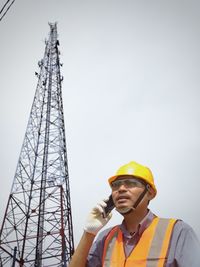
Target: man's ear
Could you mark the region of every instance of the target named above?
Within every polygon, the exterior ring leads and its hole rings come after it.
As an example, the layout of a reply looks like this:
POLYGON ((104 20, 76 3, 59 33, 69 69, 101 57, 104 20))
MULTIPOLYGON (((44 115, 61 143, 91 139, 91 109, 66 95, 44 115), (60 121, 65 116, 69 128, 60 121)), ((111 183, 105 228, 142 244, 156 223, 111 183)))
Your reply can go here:
POLYGON ((147 185, 148 189, 147 194, 148 199, 151 200, 155 197, 156 193, 153 188, 149 185, 147 185))

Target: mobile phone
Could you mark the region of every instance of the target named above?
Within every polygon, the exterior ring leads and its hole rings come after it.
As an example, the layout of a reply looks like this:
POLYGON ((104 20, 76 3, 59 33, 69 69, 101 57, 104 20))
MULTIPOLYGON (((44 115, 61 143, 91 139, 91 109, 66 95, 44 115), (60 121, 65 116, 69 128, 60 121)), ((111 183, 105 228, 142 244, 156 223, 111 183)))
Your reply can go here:
POLYGON ((107 217, 109 213, 113 210, 115 206, 113 200, 112 195, 110 195, 108 201, 106 201, 107 206, 104 208, 104 214, 105 212, 104 217, 107 217))

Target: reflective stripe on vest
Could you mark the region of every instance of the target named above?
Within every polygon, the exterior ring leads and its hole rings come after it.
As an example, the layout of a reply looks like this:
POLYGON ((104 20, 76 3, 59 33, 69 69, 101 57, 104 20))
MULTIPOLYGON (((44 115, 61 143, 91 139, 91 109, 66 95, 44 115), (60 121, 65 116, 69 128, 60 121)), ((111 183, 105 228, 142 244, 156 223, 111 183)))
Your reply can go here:
POLYGON ((114 227, 109 233, 105 241, 102 262, 102 267, 164 267, 167 257, 168 249, 174 225, 176 221, 175 219, 164 219, 155 217, 149 227, 144 231, 139 241, 133 250, 127 258, 125 256, 123 242, 123 236, 122 232, 118 226, 114 227))

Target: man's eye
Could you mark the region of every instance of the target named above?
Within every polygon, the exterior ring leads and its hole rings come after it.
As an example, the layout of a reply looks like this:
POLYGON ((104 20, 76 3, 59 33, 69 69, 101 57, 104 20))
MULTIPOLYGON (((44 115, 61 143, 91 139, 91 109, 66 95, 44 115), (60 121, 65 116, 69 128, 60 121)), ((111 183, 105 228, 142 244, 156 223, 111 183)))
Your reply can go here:
POLYGON ((135 181, 127 180, 126 182, 127 186, 136 187, 137 186, 137 182, 135 181))

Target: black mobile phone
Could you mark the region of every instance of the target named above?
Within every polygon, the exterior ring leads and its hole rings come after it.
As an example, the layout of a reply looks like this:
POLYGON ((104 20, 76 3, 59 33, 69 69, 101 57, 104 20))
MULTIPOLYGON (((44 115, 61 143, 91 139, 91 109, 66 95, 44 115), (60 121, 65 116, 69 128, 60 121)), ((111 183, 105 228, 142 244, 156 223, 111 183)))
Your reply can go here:
POLYGON ((110 195, 108 201, 106 201, 107 206, 104 208, 104 212, 105 212, 104 216, 107 217, 109 213, 113 210, 115 206, 112 198, 112 195, 110 195))

